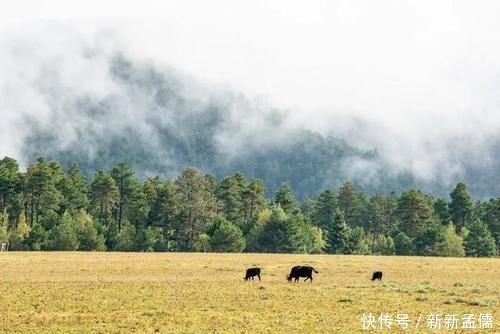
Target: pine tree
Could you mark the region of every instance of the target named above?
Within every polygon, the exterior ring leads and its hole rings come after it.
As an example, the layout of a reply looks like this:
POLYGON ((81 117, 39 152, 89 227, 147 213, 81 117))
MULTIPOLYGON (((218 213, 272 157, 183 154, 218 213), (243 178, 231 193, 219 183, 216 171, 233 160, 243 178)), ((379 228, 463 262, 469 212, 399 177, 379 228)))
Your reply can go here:
POLYGON ((112 215, 112 213, 118 202, 119 196, 118 189, 114 180, 110 175, 103 171, 96 172, 96 174, 90 188, 91 211, 98 220, 101 225, 109 225, 112 215))
POLYGON ((241 173, 236 173, 235 175, 224 177, 216 188, 216 194, 217 198, 222 204, 222 213, 226 219, 241 227, 243 226, 245 220, 243 209, 244 209, 243 196, 247 188, 247 181, 241 173))
POLYGON ((327 225, 325 229, 326 237, 326 242, 327 246, 326 249, 328 253, 332 253, 336 254, 344 252, 347 245, 348 231, 348 227, 345 220, 344 215, 339 209, 337 209, 333 218, 327 225))
POLYGON ((74 163, 63 178, 59 186, 62 196, 62 201, 60 207, 61 212, 68 211, 75 214, 78 210, 87 208, 89 204, 88 194, 89 190, 88 180, 80 173, 79 167, 74 163))
POLYGON ((245 248, 245 240, 241 231, 237 226, 233 224, 228 221, 223 217, 216 217, 212 225, 209 229, 208 233, 210 240, 211 249, 216 252, 242 252, 245 248))
POLYGON ((175 224, 178 217, 178 203, 176 197, 174 184, 170 181, 166 181, 157 189, 156 194, 151 206, 148 216, 148 225, 158 227, 160 227, 162 231, 163 241, 169 245, 173 240, 175 229, 175 224))
POLYGON ((56 187, 64 176, 59 164, 54 162, 47 162, 44 158, 39 158, 38 163, 28 167, 26 185, 25 191, 26 207, 25 211, 27 215, 29 225, 32 226, 38 222, 40 216, 50 210, 55 211, 59 209, 59 206, 62 199, 62 194, 56 187))
POLYGON ((176 195, 179 205, 179 217, 176 223, 176 233, 178 244, 182 249, 187 250, 192 249, 192 244, 196 236, 203 232, 216 214, 218 205, 217 200, 213 193, 212 185, 209 179, 205 176, 201 175, 197 169, 193 168, 187 168, 175 181, 176 195))
POLYGON ((124 221, 128 221, 137 225, 142 223, 146 218, 146 213, 141 210, 144 206, 142 202, 146 201, 140 185, 135 176, 135 174, 131 167, 125 162, 121 162, 116 165, 111 172, 111 175, 115 181, 118 189, 119 197, 115 215, 115 220, 118 225, 118 231, 120 234, 122 225, 124 221))
POLYGON ((481 220, 477 219, 467 226, 469 231, 465 239, 465 251, 468 256, 479 257, 488 257, 496 255, 496 248, 495 241, 491 234, 488 230, 485 224, 481 220))
POLYGON ((287 183, 282 183, 275 193, 273 200, 274 203, 278 205, 282 208, 284 212, 288 214, 293 212, 297 207, 295 196, 292 189, 287 183))
POLYGON ((450 210, 451 218, 456 228, 458 234, 466 223, 472 212, 472 202, 471 197, 467 190, 465 183, 458 183, 454 190, 450 195, 451 197, 450 210))
POLYGON ((432 222, 432 209, 421 192, 417 190, 411 190, 402 194, 398 202, 397 215, 400 222, 400 231, 404 232, 408 236, 412 238, 427 229, 432 222))
POLYGON ((329 189, 322 192, 318 197, 315 202, 314 208, 311 217, 313 224, 321 228, 325 229, 328 225, 334 218, 336 213, 336 194, 331 190, 329 189))
POLYGON ((293 252, 294 248, 293 241, 293 227, 289 218, 280 205, 277 205, 272 208, 272 212, 270 217, 259 236, 258 242, 259 250, 264 252, 289 253, 293 252))

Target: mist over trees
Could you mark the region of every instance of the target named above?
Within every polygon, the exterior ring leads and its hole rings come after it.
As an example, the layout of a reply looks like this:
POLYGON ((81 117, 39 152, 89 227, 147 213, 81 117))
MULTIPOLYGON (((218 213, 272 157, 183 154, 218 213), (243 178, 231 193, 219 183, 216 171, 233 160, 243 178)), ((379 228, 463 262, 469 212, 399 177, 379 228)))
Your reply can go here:
MULTIPOLYGON (((71 62, 43 61, 31 75, 26 87, 35 98, 18 101, 3 108, 9 115, 2 139, 9 150, 15 146, 16 156, 25 165, 36 162, 38 155, 57 161, 67 170, 74 161, 78 164, 83 175, 93 180, 95 170, 111 171, 122 161, 127 161, 141 181, 154 174, 172 180, 187 167, 195 166, 219 179, 238 170, 249 178, 260 178, 266 185, 266 196, 271 197, 282 183, 288 183, 299 200, 315 196, 317 192, 331 188, 339 189, 345 180, 351 180, 356 189, 371 194, 380 193, 386 195, 412 188, 417 188, 441 197, 449 195, 449 188, 461 180, 465 180, 476 200, 497 194, 500 189, 500 180, 495 173, 500 167, 500 141, 492 138, 489 146, 477 150, 484 158, 486 166, 472 163, 476 161, 451 148, 447 150, 452 156, 450 164, 454 168, 431 169, 427 178, 418 177, 410 163, 396 166, 389 162, 382 147, 359 148, 351 141, 337 137, 335 130, 354 120, 325 121, 332 130, 320 134, 291 121, 291 113, 274 107, 263 101, 247 97, 239 92, 204 86, 195 80, 169 67, 135 59, 122 53, 107 53, 99 49, 76 48, 76 56, 86 67, 98 70, 95 78, 82 72, 86 84, 80 87, 78 82, 64 80, 63 72, 76 70, 71 62), (14 137, 17 143, 8 145, 14 137)), ((123 215, 128 197, 135 195, 131 192, 121 194, 123 215)), ((374 126, 358 130, 376 133, 384 129, 374 126)), ((34 202, 30 214, 36 215, 38 203, 34 202)), ((420 160, 430 160, 434 157, 421 156, 420 160)))
POLYGON ((266 183, 259 179, 247 177, 244 173, 238 172, 218 178, 192 167, 187 168, 174 178, 166 179, 156 176, 141 180, 127 162, 119 162, 108 171, 99 170, 89 180, 75 163, 65 171, 59 161, 40 158, 23 172, 16 160, 5 156, 0 162, 0 241, 8 241, 12 250, 150 251, 255 252, 405 255, 472 257, 494 256, 499 254, 500 238, 500 197, 473 202, 466 183, 459 183, 450 191, 449 196, 439 198, 416 189, 409 189, 397 194, 371 194, 358 190, 352 182, 345 182, 338 188, 328 188, 302 200, 297 199, 293 187, 285 183, 278 186, 271 196, 267 196, 266 183))

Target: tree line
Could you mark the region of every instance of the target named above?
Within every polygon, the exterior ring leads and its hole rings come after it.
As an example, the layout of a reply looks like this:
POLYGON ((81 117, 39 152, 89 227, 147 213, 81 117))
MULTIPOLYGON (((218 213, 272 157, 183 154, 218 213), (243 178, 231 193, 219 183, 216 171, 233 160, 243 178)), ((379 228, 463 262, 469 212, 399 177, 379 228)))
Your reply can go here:
POLYGON ((474 257, 499 255, 500 237, 500 197, 474 203, 464 183, 458 183, 448 198, 437 198, 414 188, 398 194, 369 194, 357 191, 351 182, 345 182, 338 190, 326 189, 315 196, 298 202, 291 187, 285 183, 280 186, 271 198, 265 198, 266 186, 260 178, 247 179, 240 171, 218 180, 213 176, 204 174, 195 168, 187 168, 172 181, 155 176, 142 181, 137 178, 133 169, 125 162, 118 163, 111 171, 98 171, 90 181, 83 175, 75 163, 66 172, 59 162, 40 158, 23 173, 15 159, 5 157, 0 162, 0 241, 7 241, 11 250, 185 251, 362 254, 474 257))

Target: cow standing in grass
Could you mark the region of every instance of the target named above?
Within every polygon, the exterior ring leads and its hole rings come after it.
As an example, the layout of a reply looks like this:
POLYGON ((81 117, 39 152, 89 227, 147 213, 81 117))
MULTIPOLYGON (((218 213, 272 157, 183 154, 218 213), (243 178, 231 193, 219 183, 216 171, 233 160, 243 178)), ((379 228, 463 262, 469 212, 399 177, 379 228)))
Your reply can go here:
POLYGON ((372 275, 372 279, 371 279, 372 281, 377 280, 381 281, 382 279, 383 273, 380 271, 374 271, 372 275))
POLYGON ((314 267, 308 266, 294 266, 291 270, 289 275, 287 277, 288 282, 291 282, 293 277, 294 281, 294 282, 298 282, 300 277, 305 277, 307 278, 303 281, 305 282, 308 278, 312 284, 312 280, 313 282, 312 272, 318 273, 320 273, 313 268, 314 267))
POLYGON ((257 267, 253 267, 255 268, 249 268, 246 270, 246 274, 244 278, 245 281, 247 281, 251 279, 254 280, 254 277, 257 276, 260 282, 261 278, 260 273, 261 273, 261 269, 257 267))

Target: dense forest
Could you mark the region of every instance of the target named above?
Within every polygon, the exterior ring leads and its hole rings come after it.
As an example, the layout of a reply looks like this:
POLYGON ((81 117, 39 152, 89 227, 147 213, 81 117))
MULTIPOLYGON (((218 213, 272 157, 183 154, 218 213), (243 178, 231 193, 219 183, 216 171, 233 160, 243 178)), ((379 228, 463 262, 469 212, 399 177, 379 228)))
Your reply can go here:
POLYGON ((23 173, 15 159, 5 157, 0 162, 0 241, 9 242, 10 250, 66 250, 159 251, 250 252, 409 255, 438 256, 494 256, 499 254, 500 238, 500 197, 474 203, 464 183, 458 183, 447 198, 438 198, 415 189, 385 195, 376 193, 372 195, 356 190, 351 182, 345 182, 337 189, 328 189, 301 201, 297 200, 290 185, 283 182, 268 199, 265 182, 256 178, 249 179, 239 172, 220 178, 203 173, 195 168, 187 168, 172 180, 153 176, 141 181, 127 163, 121 161, 109 171, 98 171, 90 180, 82 174, 76 163, 65 171, 59 162, 40 158, 23 173))

